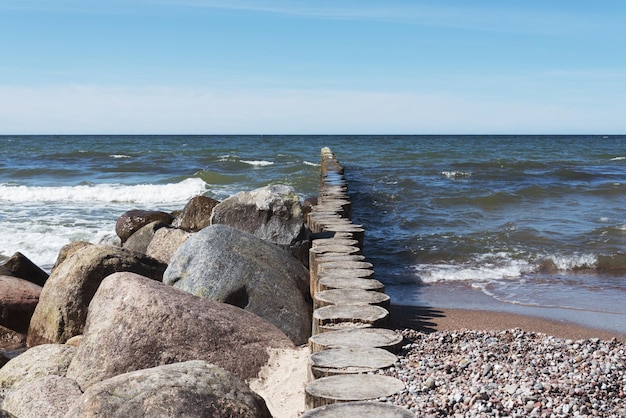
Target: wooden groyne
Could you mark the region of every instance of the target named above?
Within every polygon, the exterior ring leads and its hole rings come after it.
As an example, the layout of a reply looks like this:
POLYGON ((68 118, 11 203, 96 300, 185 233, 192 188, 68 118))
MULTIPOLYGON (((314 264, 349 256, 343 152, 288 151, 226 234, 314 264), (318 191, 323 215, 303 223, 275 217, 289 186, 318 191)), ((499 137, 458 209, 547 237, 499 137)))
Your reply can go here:
POLYGON ((384 292, 384 285, 374 278, 374 266, 363 256, 364 226, 352 223, 352 206, 343 168, 329 148, 321 148, 321 182, 318 202, 305 217, 305 221, 312 234, 312 244, 309 252, 310 290, 314 305, 312 335, 310 339, 309 381, 305 389, 305 404, 308 411, 301 417, 344 417, 348 416, 413 417, 409 411, 377 400, 390 396, 404 389, 404 384, 400 380, 386 376, 368 373, 391 366, 398 360, 394 353, 401 347, 402 337, 399 333, 385 328, 389 317, 389 298, 384 292))

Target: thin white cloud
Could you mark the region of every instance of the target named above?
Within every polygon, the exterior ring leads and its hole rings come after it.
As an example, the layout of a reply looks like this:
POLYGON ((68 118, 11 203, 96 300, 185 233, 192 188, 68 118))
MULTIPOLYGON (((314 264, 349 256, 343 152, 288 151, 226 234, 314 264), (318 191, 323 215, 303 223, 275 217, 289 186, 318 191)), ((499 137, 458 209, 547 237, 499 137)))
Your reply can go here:
POLYGON ((541 33, 572 32, 587 30, 606 31, 618 30, 622 27, 621 16, 604 13, 592 4, 582 12, 575 12, 573 8, 564 6, 559 9, 552 6, 549 10, 544 4, 540 7, 524 4, 513 6, 507 3, 498 2, 488 6, 477 6, 471 3, 464 5, 447 6, 435 1, 431 2, 352 0, 348 1, 324 0, 309 1, 295 0, 108 0, 60 0, 52 2, 47 0, 3 0, 0 4, 0 9, 8 10, 13 9, 91 13, 118 14, 126 12, 135 15, 139 12, 156 13, 155 7, 176 8, 178 12, 183 8, 202 8, 264 13, 320 19, 346 20, 381 21, 436 27, 465 29, 475 31, 530 33, 541 33))
POLYGON ((612 27, 621 27, 621 22, 610 15, 597 15, 598 8, 589 9, 586 13, 575 13, 571 7, 548 10, 544 7, 534 8, 527 5, 514 6, 500 2, 487 6, 476 6, 471 3, 461 6, 447 6, 437 2, 430 3, 405 1, 369 1, 365 0, 353 1, 319 0, 315 1, 271 0, 143 0, 148 2, 179 7, 192 7, 268 13, 322 19, 381 21, 420 25, 433 27, 456 28, 478 31, 528 33, 551 33, 568 31, 595 30, 606 30, 612 27))
POLYGON ((515 100, 504 101, 486 98, 435 93, 384 93, 365 91, 275 91, 225 92, 191 89, 157 88, 105 88, 93 86, 59 86, 40 89, 0 86, 0 126, 4 134, 60 133, 238 133, 242 134, 277 133, 313 134, 320 133, 384 133, 388 134, 471 133, 626 133, 626 124, 620 116, 620 108, 609 102, 600 107, 595 103, 568 104, 546 99, 538 102, 515 100))

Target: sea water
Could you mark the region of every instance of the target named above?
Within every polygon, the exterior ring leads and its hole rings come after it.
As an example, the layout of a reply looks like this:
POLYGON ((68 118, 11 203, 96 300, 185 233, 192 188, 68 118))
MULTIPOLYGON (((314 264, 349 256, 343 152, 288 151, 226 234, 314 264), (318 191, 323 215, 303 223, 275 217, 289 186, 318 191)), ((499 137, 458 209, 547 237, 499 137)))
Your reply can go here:
POLYGON ((128 209, 180 210, 189 198, 201 194, 221 200, 237 192, 276 183, 292 185, 302 199, 318 193, 320 148, 328 146, 344 166, 354 207, 354 220, 366 228, 365 255, 374 265, 377 278, 385 283, 394 304, 489 309, 571 320, 626 333, 626 136, 597 135, 577 136, 299 136, 102 136, 0 136, 0 261, 19 251, 46 270, 53 265, 60 248, 69 241, 84 240, 96 243, 112 238, 117 218, 128 209))

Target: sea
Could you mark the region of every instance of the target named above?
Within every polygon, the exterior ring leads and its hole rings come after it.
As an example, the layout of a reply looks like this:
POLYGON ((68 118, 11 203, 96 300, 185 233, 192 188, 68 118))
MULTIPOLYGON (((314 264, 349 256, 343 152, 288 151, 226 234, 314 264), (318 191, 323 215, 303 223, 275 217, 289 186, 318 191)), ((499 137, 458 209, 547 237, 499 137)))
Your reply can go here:
POLYGON ((0 136, 0 263, 18 251, 49 272, 62 246, 72 241, 111 242, 118 217, 129 209, 174 211, 182 209, 191 196, 203 195, 222 200, 238 192, 273 184, 290 184, 302 199, 317 195, 320 182, 320 148, 328 146, 345 169, 353 207, 353 221, 365 227, 365 257, 374 264, 376 278, 384 283, 393 304, 445 308, 462 308, 515 313, 567 321, 626 334, 626 136, 610 135, 555 136, 551 135, 372 135, 81 135, 4 136, 0 136))

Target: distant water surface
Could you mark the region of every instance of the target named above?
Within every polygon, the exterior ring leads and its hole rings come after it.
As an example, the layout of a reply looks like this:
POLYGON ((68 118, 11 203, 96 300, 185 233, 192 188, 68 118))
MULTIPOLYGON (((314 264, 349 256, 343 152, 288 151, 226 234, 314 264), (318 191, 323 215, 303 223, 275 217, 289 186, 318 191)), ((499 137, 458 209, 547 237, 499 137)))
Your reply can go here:
POLYGON ((395 303, 504 310, 569 319, 626 333, 626 209, 626 136, 585 136, 0 136, 0 261, 19 251, 44 268, 51 267, 61 246, 76 239, 97 242, 113 233, 118 215, 131 208, 168 210, 181 209, 189 198, 200 193, 221 200, 237 192, 275 183, 291 184, 303 198, 317 193, 319 182, 319 156, 321 147, 329 146, 346 169, 354 207, 354 220, 366 227, 366 253, 395 303))

